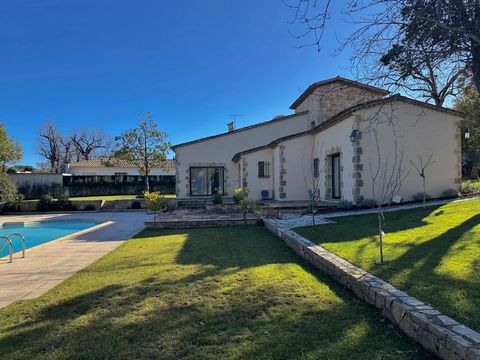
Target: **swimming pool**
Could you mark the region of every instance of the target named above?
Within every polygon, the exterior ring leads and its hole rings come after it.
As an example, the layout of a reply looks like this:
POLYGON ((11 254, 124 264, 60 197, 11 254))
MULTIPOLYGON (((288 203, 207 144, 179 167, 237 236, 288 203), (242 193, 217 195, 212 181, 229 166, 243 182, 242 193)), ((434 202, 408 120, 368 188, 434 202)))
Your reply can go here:
MULTIPOLYGON (((8 222, 0 226, 0 236, 7 236, 13 233, 19 233, 25 237, 26 243, 26 248, 30 248, 53 240, 91 227, 99 224, 99 222, 80 220, 66 220, 62 221, 56 220, 47 220, 49 221, 31 222, 8 222)), ((16 237, 12 239, 13 245, 13 252, 21 251, 22 248, 20 238, 16 237)), ((7 245, 0 253, 0 257, 6 256, 10 253, 7 245)))

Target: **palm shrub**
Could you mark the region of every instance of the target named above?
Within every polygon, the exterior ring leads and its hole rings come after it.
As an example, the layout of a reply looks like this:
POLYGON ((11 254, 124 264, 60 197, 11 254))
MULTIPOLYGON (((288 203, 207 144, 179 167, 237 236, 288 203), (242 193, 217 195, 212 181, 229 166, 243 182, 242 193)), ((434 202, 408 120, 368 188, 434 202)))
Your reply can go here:
POLYGON ((167 209, 168 201, 165 197, 158 192, 144 192, 145 203, 145 208, 153 212, 154 216, 154 228, 156 225, 156 215, 158 212, 162 212, 166 210, 167 209))

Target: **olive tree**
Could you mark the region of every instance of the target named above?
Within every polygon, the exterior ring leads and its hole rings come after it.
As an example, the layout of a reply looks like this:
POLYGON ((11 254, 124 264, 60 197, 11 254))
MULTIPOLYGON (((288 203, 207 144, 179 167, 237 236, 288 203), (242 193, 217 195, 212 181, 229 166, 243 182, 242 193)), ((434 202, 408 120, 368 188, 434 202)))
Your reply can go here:
POLYGON ((146 192, 144 193, 145 201, 145 208, 153 212, 154 216, 154 228, 156 225, 156 216, 158 212, 162 212, 166 210, 167 208, 168 200, 158 192, 146 192))

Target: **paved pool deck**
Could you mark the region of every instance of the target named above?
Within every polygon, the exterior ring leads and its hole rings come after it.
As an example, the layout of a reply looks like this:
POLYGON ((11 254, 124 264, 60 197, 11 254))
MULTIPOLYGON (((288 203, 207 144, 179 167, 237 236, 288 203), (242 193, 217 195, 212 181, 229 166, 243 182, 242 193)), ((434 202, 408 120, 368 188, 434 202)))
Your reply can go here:
POLYGON ((13 263, 8 263, 8 257, 0 258, 0 308, 4 307, 15 301, 36 298, 51 289, 82 269, 108 253, 139 232, 144 229, 144 222, 150 220, 152 216, 144 212, 101 212, 97 213, 84 213, 0 216, 0 223, 51 220, 65 220, 74 219, 91 220, 103 223, 89 229, 27 249, 25 258, 21 258, 21 252, 14 254, 13 263))

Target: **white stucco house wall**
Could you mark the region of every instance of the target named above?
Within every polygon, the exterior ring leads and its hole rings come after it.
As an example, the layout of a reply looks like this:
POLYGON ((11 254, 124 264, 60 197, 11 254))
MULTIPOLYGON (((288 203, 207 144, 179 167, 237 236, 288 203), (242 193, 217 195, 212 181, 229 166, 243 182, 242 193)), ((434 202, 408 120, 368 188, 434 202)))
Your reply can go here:
MULTIPOLYGON (((140 175, 137 167, 131 161, 121 160, 115 160, 114 166, 107 166, 108 161, 103 159, 95 159, 91 160, 84 160, 77 162, 68 164, 64 172, 73 175, 93 175, 98 176, 123 175, 136 176, 140 175)), ((167 160, 165 168, 153 168, 151 172, 152 176, 168 175, 172 176, 175 175, 175 162, 172 160, 167 160)))
POLYGON ((250 126, 173 146, 176 156, 176 191, 179 198, 211 196, 214 192, 231 197, 235 188, 241 187, 249 189, 251 197, 258 200, 267 198, 279 201, 309 200, 313 189, 321 200, 335 201, 343 199, 358 203, 366 199, 378 197, 379 186, 391 180, 393 176, 401 177, 401 185, 398 194, 405 201, 411 200, 413 195, 422 191, 421 178, 412 165, 431 156, 433 161, 427 169, 427 183, 426 192, 433 197, 440 197, 444 190, 457 188, 461 180, 461 137, 460 124, 463 114, 450 109, 436 106, 398 95, 390 95, 388 91, 343 78, 337 77, 311 84, 290 107, 295 113, 250 126))

